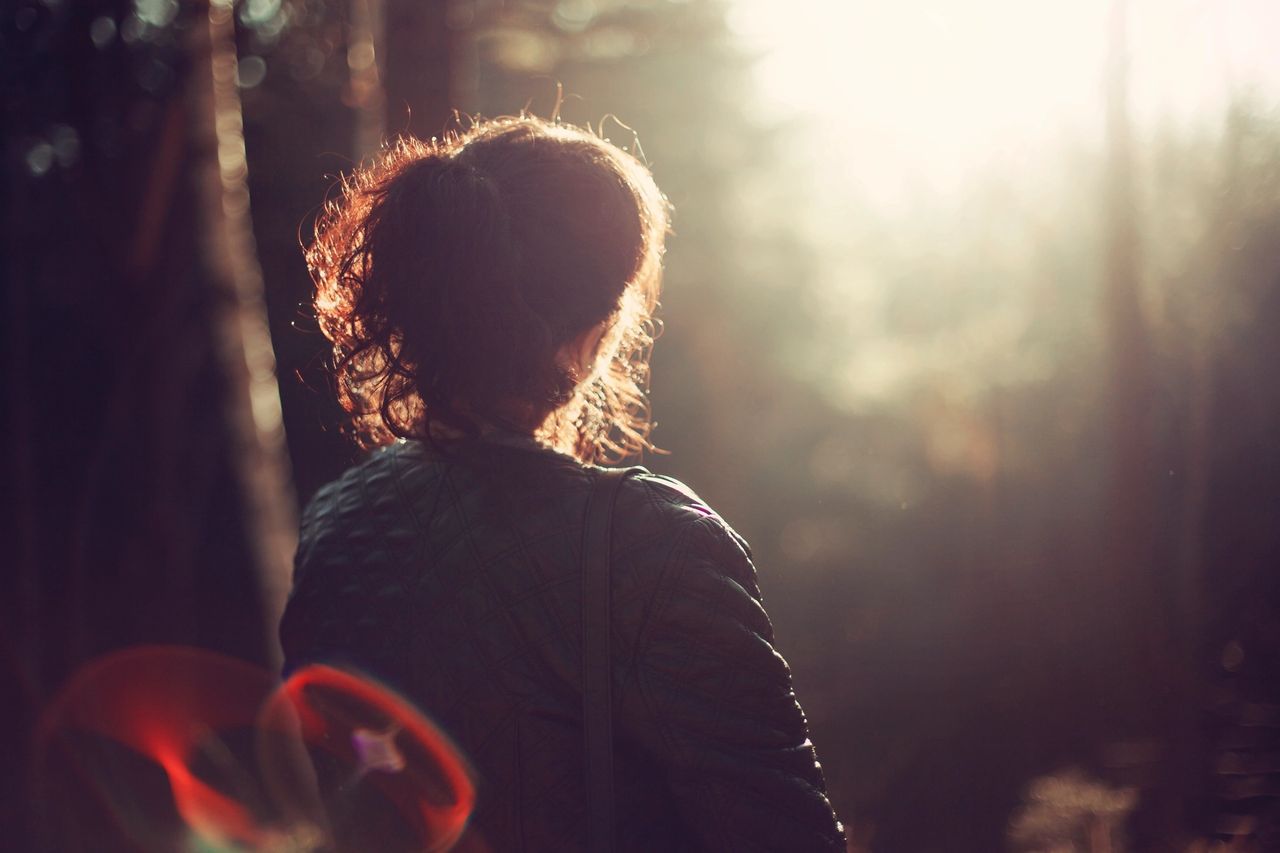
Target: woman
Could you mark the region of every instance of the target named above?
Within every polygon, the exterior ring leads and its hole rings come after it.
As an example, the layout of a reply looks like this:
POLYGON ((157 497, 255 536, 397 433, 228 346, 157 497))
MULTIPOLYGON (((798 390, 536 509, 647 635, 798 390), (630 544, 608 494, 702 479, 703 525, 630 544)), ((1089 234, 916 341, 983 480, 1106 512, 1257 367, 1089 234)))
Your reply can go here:
MULTIPOLYGON (((289 669, 311 662, 339 662, 369 671, 402 691, 451 735, 473 766, 478 794, 473 831, 493 850, 572 850, 586 846, 588 819, 583 747, 581 546, 587 500, 601 471, 592 462, 645 448, 648 425, 643 389, 667 222, 667 205, 644 165, 616 147, 578 128, 521 117, 482 122, 441 142, 400 141, 375 165, 356 171, 324 211, 307 258, 317 286, 315 304, 322 330, 334 344, 339 394, 372 456, 318 493, 304 514, 293 590, 280 630, 289 669)), ((641 470, 623 482, 615 505, 610 563, 616 847, 631 850, 844 850, 784 660, 775 651, 745 542, 684 485, 641 470)))

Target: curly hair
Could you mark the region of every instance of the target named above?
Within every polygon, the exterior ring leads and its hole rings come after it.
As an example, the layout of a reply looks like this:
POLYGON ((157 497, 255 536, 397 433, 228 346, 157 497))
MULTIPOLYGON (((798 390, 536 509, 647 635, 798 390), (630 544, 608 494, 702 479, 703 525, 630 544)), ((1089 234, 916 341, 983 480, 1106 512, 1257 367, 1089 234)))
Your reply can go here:
POLYGON ((340 181, 338 194, 323 207, 306 259, 315 284, 314 304, 320 328, 333 345, 336 390, 362 446, 371 447, 406 437, 436 442, 441 434, 475 435, 492 426, 525 432, 586 462, 614 460, 651 447, 646 389, 669 207, 645 165, 589 130, 523 115, 477 122, 440 140, 397 139, 379 157, 340 181), (594 364, 585 378, 556 354, 596 326, 606 329, 594 364))

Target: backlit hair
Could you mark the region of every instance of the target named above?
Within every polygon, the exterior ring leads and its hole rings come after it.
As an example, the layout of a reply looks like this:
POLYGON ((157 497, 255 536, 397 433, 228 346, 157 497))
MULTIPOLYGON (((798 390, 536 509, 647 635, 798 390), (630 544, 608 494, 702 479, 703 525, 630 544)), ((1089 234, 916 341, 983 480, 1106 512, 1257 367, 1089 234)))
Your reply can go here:
POLYGON ((489 425, 526 432, 586 462, 620 458, 648 447, 649 415, 645 393, 669 208, 645 165, 587 129, 523 116, 479 121, 440 140, 398 139, 377 160, 347 176, 321 214, 306 259, 316 286, 314 304, 321 329, 333 345, 337 392, 366 448, 402 438, 437 439, 440 432, 474 435, 489 425), (588 378, 557 362, 556 351, 596 325, 611 321, 598 364, 588 378))

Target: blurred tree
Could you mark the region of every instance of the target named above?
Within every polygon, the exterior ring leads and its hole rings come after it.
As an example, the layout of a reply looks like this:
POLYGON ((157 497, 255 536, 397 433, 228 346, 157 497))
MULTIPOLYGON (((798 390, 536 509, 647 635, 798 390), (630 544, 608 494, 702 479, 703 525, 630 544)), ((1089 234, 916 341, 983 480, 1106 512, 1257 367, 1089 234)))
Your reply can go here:
MULTIPOLYGON (((1110 66, 1107 84, 1107 251, 1102 324, 1107 337, 1111 455, 1110 497, 1107 509, 1110 540, 1107 570, 1115 587, 1127 596, 1126 618, 1138 635, 1131 640, 1139 661, 1134 670, 1167 682, 1177 665, 1168 655, 1176 647, 1169 633, 1166 590, 1154 552, 1154 515, 1157 503, 1153 479, 1153 389, 1149 333, 1144 315, 1142 293, 1142 245, 1135 194, 1134 153, 1128 91, 1127 2, 1117 0, 1112 5, 1110 66)), ((1142 708, 1142 717, 1155 709, 1142 708)))
POLYGON ((1134 144, 1129 104, 1128 1, 1113 0, 1110 11, 1109 62, 1106 81, 1107 237, 1101 323, 1107 341, 1108 421, 1108 497, 1106 508, 1107 549, 1101 567, 1118 606, 1112 612, 1117 622, 1110 627, 1116 652, 1112 666, 1125 675, 1115 679, 1116 713, 1126 736, 1136 740, 1154 739, 1162 750, 1157 767, 1137 767, 1148 792, 1137 812, 1138 842, 1144 846, 1175 843, 1166 833, 1182 831, 1179 813, 1185 793, 1187 754, 1194 750, 1183 710, 1192 700, 1190 661, 1181 653, 1185 647, 1172 619, 1173 575, 1158 558, 1155 546, 1159 507, 1155 478, 1155 422, 1152 359, 1142 296, 1142 250, 1135 185, 1134 144))
POLYGON ((1212 182, 1199 188, 1198 206, 1206 212, 1177 299, 1177 324, 1169 332, 1180 335, 1179 346, 1171 348, 1188 381, 1180 390, 1185 440, 1178 449, 1187 468, 1179 522, 1196 525, 1179 543, 1184 574, 1183 600, 1196 602, 1184 609, 1194 628, 1192 651, 1210 715, 1198 719, 1209 739, 1196 771, 1209 782, 1197 816, 1218 837, 1253 841, 1262 850, 1280 845, 1280 615, 1280 524, 1280 453, 1274 439, 1280 427, 1280 392, 1270 373, 1280 356, 1273 331, 1280 318, 1280 115, 1254 98, 1239 97, 1226 112, 1221 130, 1211 145, 1190 150, 1187 160, 1199 152, 1212 182))
POLYGON ((256 72, 240 79, 254 233, 266 288, 264 294, 278 366, 285 431, 299 503, 322 484, 337 476, 356 456, 355 448, 342 431, 343 415, 330 391, 327 369, 328 345, 319 332, 310 309, 311 283, 301 253, 314 217, 339 173, 352 167, 359 138, 370 121, 379 129, 382 125, 381 107, 369 28, 350 24, 351 0, 311 0, 295 2, 242 3, 237 10, 237 39, 241 65, 256 72))
POLYGON ((239 5, 238 36, 241 57, 262 73, 242 85, 254 228, 260 251, 273 339, 280 367, 284 418, 298 497, 303 503, 319 486, 337 476, 359 454, 344 430, 345 418, 331 394, 328 371, 329 347, 317 328, 310 308, 311 284, 301 253, 319 208, 341 174, 375 152, 387 136, 407 131, 428 137, 441 131, 452 114, 454 35, 446 16, 451 4, 438 0, 264 0, 239 5))
MULTIPOLYGON (((32 725, 42 706, 74 668, 105 651, 136 643, 191 643, 264 663, 271 658, 267 617, 281 591, 294 534, 278 446, 282 438, 270 347, 261 313, 261 283, 246 220, 248 210, 229 5, 105 1, 90 3, 8 3, 0 18, 6 122, 5 174, 5 332, 6 464, 5 539, 3 640, 17 701, 3 705, 6 740, 0 834, 21 849, 43 849, 33 829, 69 803, 31 801, 32 725)), ((83 838, 92 850, 110 849, 109 837, 83 838)))

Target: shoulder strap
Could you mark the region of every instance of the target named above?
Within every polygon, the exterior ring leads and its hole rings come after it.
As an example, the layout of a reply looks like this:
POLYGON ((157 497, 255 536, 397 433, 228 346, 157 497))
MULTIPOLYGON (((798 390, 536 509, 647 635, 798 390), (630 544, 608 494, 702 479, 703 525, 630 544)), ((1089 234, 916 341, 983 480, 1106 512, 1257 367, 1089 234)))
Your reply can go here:
POLYGON ((613 851, 614 829, 613 747, 611 706, 612 682, 610 640, 610 560, 612 515, 618 492, 623 481, 635 469, 603 469, 598 475, 587 504, 582 550, 583 700, 586 792, 588 812, 588 850, 597 853, 613 851))

